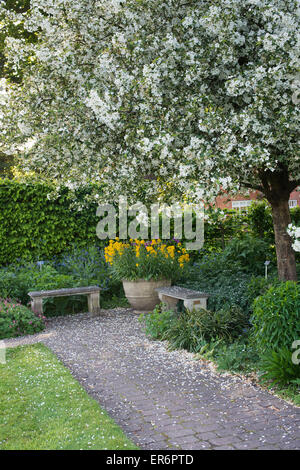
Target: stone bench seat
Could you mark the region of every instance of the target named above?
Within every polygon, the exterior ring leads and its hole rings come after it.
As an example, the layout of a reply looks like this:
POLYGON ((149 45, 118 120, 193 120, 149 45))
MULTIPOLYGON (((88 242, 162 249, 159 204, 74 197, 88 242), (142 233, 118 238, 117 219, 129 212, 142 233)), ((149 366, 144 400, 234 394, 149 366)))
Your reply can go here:
POLYGON ((207 301, 209 294, 177 286, 172 286, 170 287, 164 287, 156 289, 160 300, 168 305, 169 308, 175 309, 178 302, 178 300, 183 300, 185 309, 191 310, 195 309, 198 310, 203 309, 207 309, 207 301))
POLYGON ((87 287, 66 288, 53 290, 34 291, 28 293, 31 299, 31 307, 33 311, 37 314, 43 314, 43 298, 56 297, 68 296, 77 295, 88 295, 88 311, 92 316, 96 316, 100 314, 100 293, 101 289, 97 286, 89 286, 87 287))

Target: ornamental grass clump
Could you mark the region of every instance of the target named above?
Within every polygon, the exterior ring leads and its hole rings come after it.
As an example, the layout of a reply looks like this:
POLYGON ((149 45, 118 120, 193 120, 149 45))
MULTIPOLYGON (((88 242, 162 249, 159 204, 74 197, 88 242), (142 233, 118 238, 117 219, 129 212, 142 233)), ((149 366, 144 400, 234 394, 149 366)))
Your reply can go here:
POLYGON ((155 239, 147 241, 138 239, 134 240, 130 239, 129 242, 121 242, 118 238, 115 240, 110 240, 109 244, 105 249, 105 258, 111 269, 113 277, 118 280, 127 280, 132 281, 141 279, 146 280, 152 280, 169 279, 173 280, 181 278, 190 259, 189 255, 180 242, 173 244, 167 244, 158 239, 155 239))

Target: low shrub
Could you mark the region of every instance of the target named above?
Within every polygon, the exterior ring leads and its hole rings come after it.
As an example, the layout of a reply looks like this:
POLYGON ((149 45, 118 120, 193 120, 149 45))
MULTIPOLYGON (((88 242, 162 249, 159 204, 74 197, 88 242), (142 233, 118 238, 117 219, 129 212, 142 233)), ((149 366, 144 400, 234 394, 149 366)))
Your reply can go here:
POLYGON ((75 282, 73 277, 58 273, 51 265, 41 265, 37 263, 32 263, 21 266, 13 265, 8 268, 0 269, 0 297, 8 297, 20 300, 22 304, 27 304, 29 300, 28 293, 30 291, 40 290, 55 289, 74 286, 75 282))
MULTIPOLYGON (((91 245, 84 248, 74 246, 71 250, 54 260, 53 265, 60 274, 71 276, 74 280, 74 286, 82 286, 98 285, 101 289, 101 305, 105 308, 112 308, 116 306, 121 306, 122 302, 124 303, 124 295, 121 291, 122 286, 120 282, 114 282, 108 272, 108 267, 104 255, 103 249, 95 245, 91 245)), ((59 309, 65 311, 72 313, 87 310, 87 300, 85 296, 73 296, 62 299, 54 299, 51 306, 53 313, 58 302, 60 302, 59 309), (62 305, 63 301, 67 305, 62 305)))
POLYGON ((264 276, 254 276, 253 274, 245 272, 242 267, 240 262, 234 262, 224 257, 222 253, 218 254, 214 253, 203 257, 201 261, 194 264, 190 269, 187 277, 185 281, 180 283, 182 286, 209 293, 208 308, 213 311, 218 311, 225 305, 231 306, 238 305, 243 311, 246 316, 250 317, 252 310, 252 306, 254 299, 263 293, 274 284, 279 283, 273 275, 266 280, 264 276))
POLYGON ((145 333, 153 339, 161 340, 165 340, 165 333, 177 320, 177 316, 175 312, 171 310, 163 310, 161 305, 158 305, 153 311, 152 313, 145 315, 140 316, 139 320, 144 323, 145 327, 145 333))
POLYGON ((259 350, 262 352, 274 350, 277 351, 282 348, 286 348, 290 349, 293 341, 300 338, 300 284, 290 281, 280 283, 278 286, 273 286, 263 295, 257 298, 254 302, 254 311, 251 320, 252 326, 252 337, 259 350))
POLYGON ((259 357, 258 353, 256 349, 253 345, 243 338, 242 340, 238 340, 230 344, 220 344, 216 350, 213 357, 217 362, 219 370, 229 370, 235 372, 249 372, 256 369, 257 365, 259 361, 259 357))
MULTIPOLYGON (((101 306, 105 308, 126 307, 130 306, 125 296, 121 282, 112 278, 109 271, 108 265, 105 259, 104 250, 94 245, 83 248, 74 246, 73 249, 58 259, 54 261, 53 265, 58 272, 63 274, 72 276, 76 286, 81 286, 98 285, 101 289, 101 306)), ((73 302, 73 306, 76 310, 86 308, 87 303, 85 297, 81 296, 75 298, 78 305, 73 302)))
POLYGON ((0 298, 11 298, 20 299, 23 295, 23 291, 17 278, 17 273, 7 268, 2 268, 0 271, 0 298))
MULTIPOLYGON (((73 277, 65 274, 58 273, 56 269, 48 264, 32 263, 23 266, 13 265, 7 268, 0 270, 0 297, 8 297, 19 300, 22 304, 26 306, 30 300, 27 292, 34 291, 56 289, 71 287, 75 287, 77 284, 73 277)), ((44 300, 44 311, 46 316, 61 315, 68 313, 72 313, 86 308, 86 299, 82 296, 73 297, 55 298, 49 298, 44 300)))
POLYGON ((267 381, 271 380, 275 384, 283 385, 287 385, 293 383, 298 384, 300 380, 300 365, 292 363, 292 350, 284 347, 276 351, 269 351, 262 357, 261 364, 261 369, 264 371, 261 377, 263 381, 267 381))
POLYGON ((203 257, 201 261, 196 263, 192 266, 187 274, 186 280, 180 284, 185 287, 209 293, 208 306, 209 309, 215 311, 227 304, 231 305, 236 304, 240 304, 243 308, 247 301, 243 299, 246 286, 249 281, 250 276, 243 272, 239 263, 231 263, 224 259, 222 254, 214 253, 203 257))
POLYGON ((184 349, 190 352, 199 352, 207 342, 204 337, 202 327, 201 318, 198 322, 198 315, 196 316, 192 314, 191 316, 186 312, 180 314, 177 321, 171 324, 169 328, 165 332, 163 338, 168 340, 170 349, 184 349))
POLYGON ((74 247, 70 252, 66 253, 59 259, 55 262, 54 266, 59 273, 71 276, 75 279, 77 285, 82 286, 97 285, 103 289, 108 289, 109 277, 108 269, 103 250, 99 247, 93 245, 85 248, 74 247))
POLYGON ((263 295, 272 287, 281 285, 277 277, 270 277, 266 278, 261 276, 252 276, 246 286, 246 290, 245 295, 248 299, 248 303, 251 304, 251 310, 253 307, 253 303, 255 299, 263 295))
POLYGON ((122 285, 120 285, 119 293, 116 294, 111 292, 111 290, 106 291, 102 294, 101 295, 101 308, 105 309, 124 308, 130 308, 130 304, 125 296, 122 285))
POLYGON ((42 331, 45 326, 44 322, 45 318, 41 314, 39 317, 26 307, 17 302, 15 302, 10 299, 0 299, 0 339, 15 337, 27 334, 33 334, 42 331))
POLYGON ((151 314, 145 317, 146 333, 155 339, 164 339, 169 341, 171 349, 185 349, 191 352, 199 352, 205 344, 212 341, 221 340, 229 341, 242 334, 247 324, 245 317, 242 312, 237 306, 224 308, 217 312, 212 312, 205 309, 189 311, 184 311, 178 315, 171 311, 165 311, 161 312, 158 308, 151 314))
MULTIPOLYGON (((28 299, 27 292, 29 291, 52 290, 64 288, 80 286, 80 283, 74 277, 67 274, 60 273, 51 266, 46 265, 41 267, 37 272, 29 270, 22 270, 19 275, 19 278, 26 288, 25 298, 28 299), (31 281, 30 279, 30 275, 33 274, 31 281)), ((82 311, 87 311, 87 296, 77 295, 72 296, 47 298, 43 301, 45 315, 49 317, 61 315, 71 314, 82 311)))
MULTIPOLYGON (((122 287, 122 283, 114 280, 109 276, 108 267, 105 261, 103 250, 95 246, 91 246, 86 248, 78 248, 74 247, 72 251, 66 253, 60 258, 55 258, 49 261, 40 261, 33 263, 26 263, 22 265, 15 263, 5 268, 0 269, 0 297, 18 299, 23 305, 27 305, 29 300, 28 291, 56 289, 71 287, 94 285, 98 285, 102 288, 101 297, 102 304, 111 308, 118 306, 128 306, 122 287)), ((87 311, 87 300, 86 296, 78 295, 74 296, 51 298, 44 299, 44 311, 46 316, 52 316, 76 313, 77 312, 87 311)))

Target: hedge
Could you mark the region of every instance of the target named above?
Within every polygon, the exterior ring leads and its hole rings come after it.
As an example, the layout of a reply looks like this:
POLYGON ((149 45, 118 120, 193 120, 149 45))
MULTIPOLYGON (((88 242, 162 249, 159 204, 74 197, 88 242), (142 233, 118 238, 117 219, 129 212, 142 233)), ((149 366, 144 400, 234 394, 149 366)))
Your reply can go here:
MULTIPOLYGON (((61 191, 60 196, 54 200, 48 199, 47 195, 54 189, 50 185, 31 183, 22 183, 17 181, 4 179, 0 181, 0 265, 10 264, 20 258, 31 260, 50 258, 66 250, 74 244, 82 246, 99 241, 97 237, 95 228, 98 220, 96 216, 97 203, 89 203, 86 209, 79 211, 74 207, 72 192, 65 188, 61 191)), ((82 201, 92 190, 91 186, 77 192, 76 197, 82 201)))
MULTIPOLYGON (((40 259, 47 259, 65 252, 74 245, 78 247, 94 244, 103 245, 96 235, 96 226, 100 219, 96 216, 97 202, 88 202, 88 197, 95 188, 92 184, 74 192, 64 187, 56 199, 48 199, 47 195, 53 191, 54 187, 43 183, 21 182, 16 180, 0 179, 0 265, 7 265, 19 259, 35 260, 40 259), (80 212, 74 203, 74 196, 77 202, 84 204, 84 209, 80 212)), ((247 233, 255 237, 263 238, 271 244, 274 244, 274 234, 270 207, 262 201, 253 203, 248 212, 241 213, 231 210, 206 210, 209 219, 205 223, 205 243, 204 247, 210 251, 221 250, 233 238, 240 237, 247 233)), ((291 210, 293 222, 299 225, 300 221, 300 207, 291 210)), ((96 192, 100 192, 99 187, 96 192)))

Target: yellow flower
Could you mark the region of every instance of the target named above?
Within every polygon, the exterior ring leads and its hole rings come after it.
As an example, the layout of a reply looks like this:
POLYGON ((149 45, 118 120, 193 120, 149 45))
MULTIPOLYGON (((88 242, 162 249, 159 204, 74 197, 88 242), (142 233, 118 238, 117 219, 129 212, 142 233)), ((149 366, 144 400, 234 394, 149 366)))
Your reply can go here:
POLYGON ((181 267, 183 267, 184 263, 184 262, 188 262, 189 260, 189 256, 188 254, 185 254, 181 255, 178 259, 178 261, 181 267))
POLYGON ((167 248, 168 254, 172 257, 170 258, 174 258, 175 251, 175 247, 174 246, 170 246, 168 247, 167 248))

